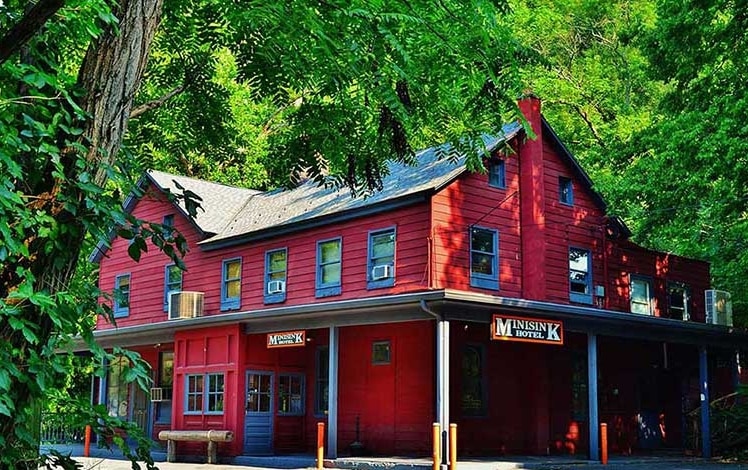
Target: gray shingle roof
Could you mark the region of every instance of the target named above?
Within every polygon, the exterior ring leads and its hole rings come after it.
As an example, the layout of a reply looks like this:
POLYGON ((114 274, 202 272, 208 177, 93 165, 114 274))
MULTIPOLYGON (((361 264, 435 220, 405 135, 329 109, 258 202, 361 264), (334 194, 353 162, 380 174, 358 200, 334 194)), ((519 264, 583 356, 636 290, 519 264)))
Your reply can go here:
MULTIPOLYGON (((229 186, 203 180, 161 172, 149 169, 148 176, 162 191, 167 189, 174 193, 181 193, 174 182, 195 193, 203 199, 200 203, 202 209, 198 209, 197 215, 194 220, 198 227, 206 234, 218 234, 231 218, 235 214, 246 204, 251 197, 263 193, 260 191, 229 186)), ((186 209, 181 199, 179 203, 181 209, 186 213, 186 209)))
MULTIPOLYGON (((195 223, 210 237, 199 243, 209 245, 213 243, 244 236, 257 232, 286 227, 300 222, 304 222, 403 198, 424 192, 437 190, 451 181, 465 171, 464 157, 452 161, 439 157, 439 148, 434 147, 416 153, 417 165, 394 163, 389 164, 389 174, 383 178, 383 189, 367 197, 353 197, 347 188, 325 188, 313 182, 308 182, 289 190, 263 192, 233 187, 156 171, 149 171, 150 178, 163 189, 179 192, 174 181, 197 194, 204 200, 200 203, 204 210, 199 212, 195 223)), ((510 140, 522 129, 517 122, 503 126, 503 136, 484 138, 486 147, 490 152, 503 142, 510 140)))

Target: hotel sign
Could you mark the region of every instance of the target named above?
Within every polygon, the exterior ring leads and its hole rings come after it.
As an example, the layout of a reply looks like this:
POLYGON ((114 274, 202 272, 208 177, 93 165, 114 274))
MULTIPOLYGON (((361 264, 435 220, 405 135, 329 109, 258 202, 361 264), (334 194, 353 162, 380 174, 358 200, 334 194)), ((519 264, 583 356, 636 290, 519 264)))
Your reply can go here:
POLYGON ((306 343, 306 333, 303 329, 298 331, 282 332, 267 334, 267 348, 304 346, 306 343))
POLYGON ((498 314, 494 314, 491 325, 491 340, 526 342, 541 343, 559 345, 563 345, 563 325, 562 321, 556 320, 516 317, 498 314))

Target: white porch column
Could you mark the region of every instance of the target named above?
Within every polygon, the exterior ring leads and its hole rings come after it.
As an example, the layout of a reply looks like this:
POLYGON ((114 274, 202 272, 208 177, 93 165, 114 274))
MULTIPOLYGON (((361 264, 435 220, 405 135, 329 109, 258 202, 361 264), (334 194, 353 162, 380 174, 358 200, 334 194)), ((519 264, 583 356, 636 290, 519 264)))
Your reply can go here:
POLYGON ((588 400, 589 444, 589 452, 590 460, 599 460, 599 440, 598 391, 598 387, 597 378, 598 374, 597 359, 597 334, 588 333, 588 346, 587 350, 588 366, 588 400))
POLYGON ((436 335, 436 400, 437 420, 441 426, 442 436, 441 442, 442 454, 442 468, 446 468, 449 458, 448 434, 449 430, 449 401, 450 397, 449 384, 449 366, 450 326, 449 321, 437 319, 436 324, 437 328, 436 335))
POLYGON ((329 330, 329 375, 328 398, 328 413, 327 436, 327 457, 333 459, 337 458, 337 435, 338 413, 338 369, 339 347, 339 327, 335 326, 331 326, 329 330))

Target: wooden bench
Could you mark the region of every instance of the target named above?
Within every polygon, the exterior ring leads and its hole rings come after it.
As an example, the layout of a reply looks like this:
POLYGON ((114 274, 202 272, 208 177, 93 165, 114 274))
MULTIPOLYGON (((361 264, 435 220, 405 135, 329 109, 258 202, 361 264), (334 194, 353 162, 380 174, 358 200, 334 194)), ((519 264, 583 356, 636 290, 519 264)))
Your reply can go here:
POLYGON ((218 463, 217 454, 217 442, 232 442, 235 434, 231 431, 225 430, 165 430, 159 432, 158 437, 160 441, 167 441, 167 462, 176 462, 176 441, 191 442, 207 442, 207 454, 209 464, 214 464, 218 463))

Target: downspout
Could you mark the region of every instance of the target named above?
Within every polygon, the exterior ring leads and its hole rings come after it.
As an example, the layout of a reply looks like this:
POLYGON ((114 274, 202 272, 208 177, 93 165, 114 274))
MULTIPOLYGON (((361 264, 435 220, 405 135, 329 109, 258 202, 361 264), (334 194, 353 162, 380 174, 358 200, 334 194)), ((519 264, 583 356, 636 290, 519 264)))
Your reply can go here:
POLYGON ((450 396, 449 389, 449 321, 445 320, 443 316, 431 310, 425 300, 421 298, 420 303, 420 308, 426 313, 434 317, 436 321, 436 404, 437 420, 441 428, 441 442, 442 456, 441 469, 446 470, 450 458, 449 453, 448 437, 449 423, 449 400, 450 396))
POLYGON ((609 308, 609 296, 607 291, 609 288, 608 255, 608 243, 606 233, 606 225, 604 221, 601 227, 602 238, 603 258, 603 278, 605 293, 603 300, 603 308, 607 311, 609 308))

